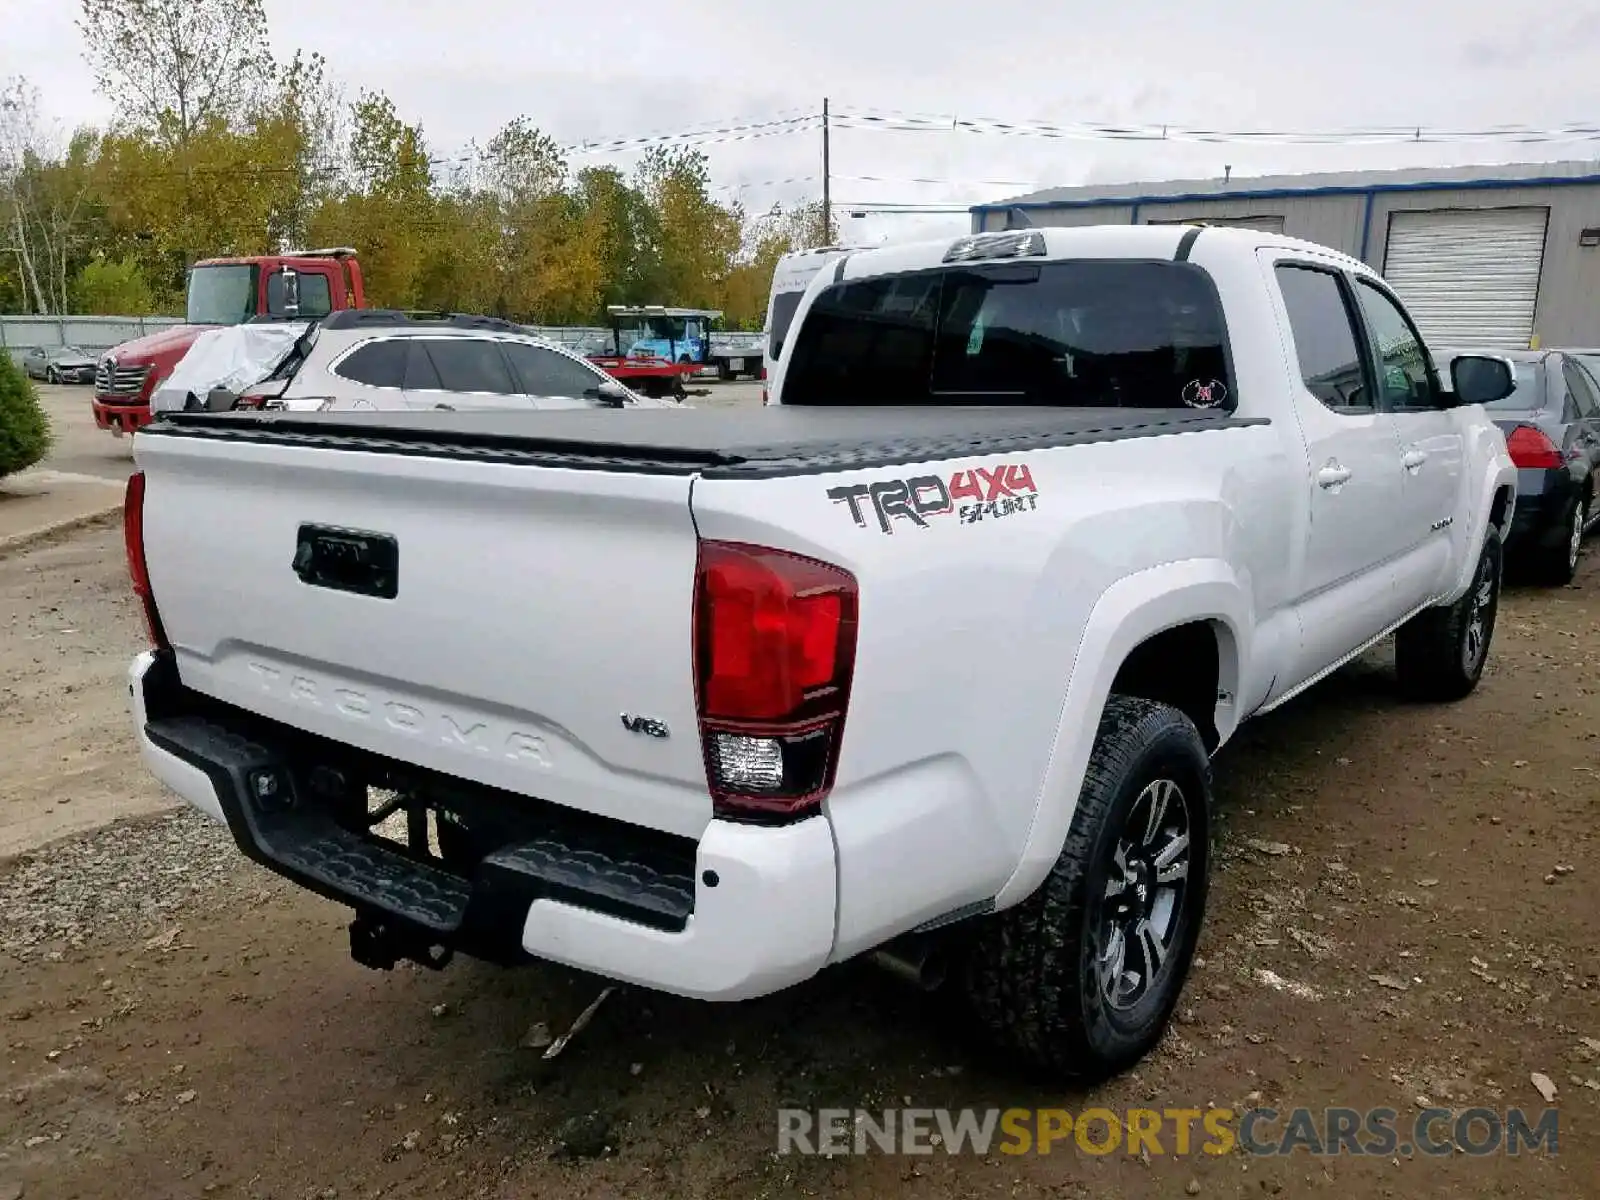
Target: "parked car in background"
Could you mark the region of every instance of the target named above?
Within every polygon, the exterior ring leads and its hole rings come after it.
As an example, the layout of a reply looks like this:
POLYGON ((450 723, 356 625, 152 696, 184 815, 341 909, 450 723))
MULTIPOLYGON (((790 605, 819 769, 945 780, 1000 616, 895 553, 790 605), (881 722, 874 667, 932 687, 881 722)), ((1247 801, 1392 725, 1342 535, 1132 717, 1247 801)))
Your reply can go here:
POLYGON ((35 347, 22 354, 22 367, 29 377, 52 383, 90 383, 94 382, 95 358, 89 352, 73 346, 35 347))
POLYGON ((1600 504, 1595 504, 1597 473, 1600 468, 1600 351, 1550 350, 1496 353, 1514 363, 1516 387, 1512 394, 1485 407, 1505 434, 1509 453, 1518 470, 1518 497, 1506 551, 1508 558, 1550 584, 1569 584, 1576 574, 1583 536, 1600 520, 1600 504))
POLYGON ((569 348, 525 332, 514 323, 490 317, 446 314, 423 316, 387 310, 348 310, 334 313, 308 331, 285 360, 261 383, 243 390, 239 407, 301 410, 655 407, 678 408, 675 402, 649 398, 636 393, 569 348))
POLYGON ((780 355, 789 329, 804 294, 812 279, 828 264, 851 252, 848 248, 836 246, 828 246, 786 253, 780 257, 775 267, 763 331, 767 373, 771 374, 780 355))

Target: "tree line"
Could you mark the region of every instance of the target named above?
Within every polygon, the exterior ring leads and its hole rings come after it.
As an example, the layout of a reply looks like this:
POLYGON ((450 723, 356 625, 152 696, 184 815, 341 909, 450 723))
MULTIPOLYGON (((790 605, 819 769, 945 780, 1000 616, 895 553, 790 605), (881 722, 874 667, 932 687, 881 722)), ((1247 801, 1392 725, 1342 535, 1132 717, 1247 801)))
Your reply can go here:
POLYGON ((186 269, 200 258, 272 253, 299 247, 345 245, 359 250, 371 303, 398 308, 483 312, 541 325, 600 322, 608 304, 659 303, 723 309, 733 327, 760 327, 774 263, 783 252, 831 241, 817 203, 757 215, 713 197, 707 157, 698 149, 667 143, 648 148, 630 174, 605 165, 574 169, 555 140, 524 116, 511 120, 485 143, 445 160, 433 156, 420 124, 408 123, 388 95, 363 90, 352 102, 331 79, 323 56, 299 51, 287 62, 272 58, 263 0, 79 0, 83 53, 117 115, 107 128, 53 135, 37 90, 20 76, 0 87, 0 313, 182 313, 186 269))

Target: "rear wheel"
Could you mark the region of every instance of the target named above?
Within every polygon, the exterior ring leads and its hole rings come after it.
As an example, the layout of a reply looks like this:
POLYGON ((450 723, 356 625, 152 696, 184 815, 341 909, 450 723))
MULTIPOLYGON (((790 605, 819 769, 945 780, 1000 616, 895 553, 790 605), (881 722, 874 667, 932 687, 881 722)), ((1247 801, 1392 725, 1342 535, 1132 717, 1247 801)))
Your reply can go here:
POLYGON ((1548 583, 1559 586, 1570 584, 1576 576, 1581 552, 1581 544, 1590 509, 1590 499, 1585 495, 1579 495, 1566 515, 1560 544, 1540 548, 1534 564, 1541 579, 1548 583))
POLYGON ((1467 592, 1449 606, 1428 609, 1416 615, 1399 630, 1396 641, 1396 665, 1401 689, 1415 699, 1437 701, 1462 699, 1474 689, 1482 676, 1495 626, 1502 575, 1502 547, 1499 533, 1491 527, 1467 592))
POLYGON ((1066 843, 1048 878, 1030 898, 977 929, 966 968, 966 995, 981 1030, 999 1049, 1051 1074, 1091 1082, 1117 1074, 1138 1062, 1160 1040, 1186 979, 1201 925, 1209 874, 1210 783, 1207 753, 1195 725, 1179 710, 1148 700, 1114 694, 1107 703, 1066 843))

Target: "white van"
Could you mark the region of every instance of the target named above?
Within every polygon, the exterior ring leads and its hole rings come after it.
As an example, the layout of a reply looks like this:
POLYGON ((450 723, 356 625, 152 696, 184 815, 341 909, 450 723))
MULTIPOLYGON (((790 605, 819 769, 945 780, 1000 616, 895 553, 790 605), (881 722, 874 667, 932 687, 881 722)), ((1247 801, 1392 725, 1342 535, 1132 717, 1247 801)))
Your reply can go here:
POLYGON ((787 332, 803 295, 814 276, 826 265, 851 251, 847 247, 829 246, 791 252, 783 255, 776 264, 764 327, 766 375, 770 376, 782 349, 787 332))

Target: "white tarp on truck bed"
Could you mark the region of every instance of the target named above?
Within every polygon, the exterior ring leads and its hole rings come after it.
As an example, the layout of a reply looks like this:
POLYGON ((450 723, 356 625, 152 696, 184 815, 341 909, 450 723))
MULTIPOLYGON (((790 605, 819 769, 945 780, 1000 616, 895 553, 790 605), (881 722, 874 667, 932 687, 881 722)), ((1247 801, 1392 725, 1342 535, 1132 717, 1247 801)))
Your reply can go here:
POLYGON ((203 402, 212 389, 220 387, 237 392, 267 377, 287 355, 295 342, 310 326, 309 322, 275 322, 270 324, 245 324, 206 331, 199 336, 168 378, 157 387, 151 401, 153 412, 182 411, 187 397, 191 392, 203 402))

